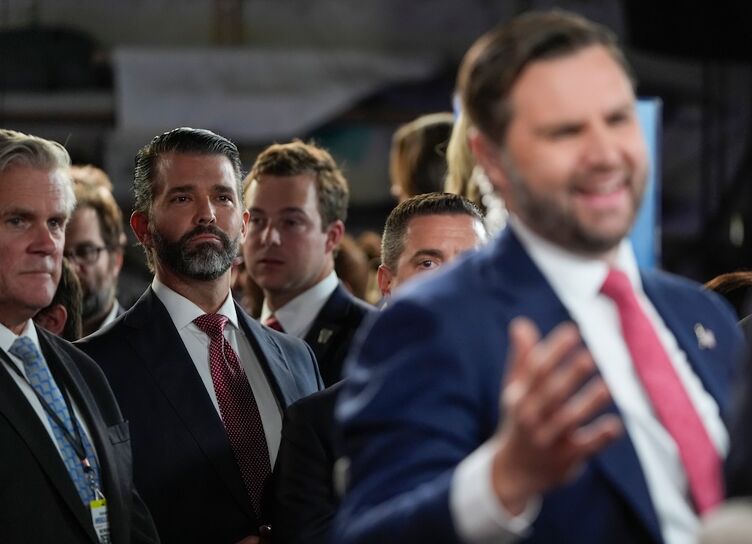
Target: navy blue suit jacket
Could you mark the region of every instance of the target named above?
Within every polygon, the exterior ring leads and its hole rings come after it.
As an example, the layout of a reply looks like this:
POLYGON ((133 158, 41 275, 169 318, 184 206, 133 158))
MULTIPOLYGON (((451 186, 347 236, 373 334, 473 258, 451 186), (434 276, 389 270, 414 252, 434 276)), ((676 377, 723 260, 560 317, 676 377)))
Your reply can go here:
MULTIPOLYGON (((0 362, 0 543, 98 543, 89 511, 84 505, 55 446, 43 424, 12 377, 6 362, 0 362)), ((123 417, 103 373, 91 359, 68 342, 38 327, 37 334, 46 361, 60 389, 67 391, 89 428, 101 471, 103 492, 107 500, 111 539, 114 544, 159 542, 151 516, 133 486, 131 447, 128 424, 123 417)))
MULTIPOLYGON (((259 525, 269 520, 256 518, 221 420, 165 307, 149 288, 130 310, 109 326, 77 344, 94 359, 104 371, 131 427, 135 481, 152 513, 162 539, 166 542, 233 544, 248 535, 258 533, 259 525)), ((321 381, 311 349, 298 339, 278 333, 254 321, 236 304, 239 322, 266 375, 281 408, 321 388, 321 381)))
MULTIPOLYGON (((516 315, 532 318, 544 335, 571 317, 511 230, 507 229, 492 245, 449 266, 435 276, 409 287, 377 318, 362 344, 354 349, 354 360, 337 408, 343 427, 346 454, 351 458, 350 487, 335 524, 335 542, 348 543, 453 543, 458 541, 449 506, 450 483, 455 467, 494 433, 499 423, 499 392, 504 375, 509 323, 516 315)), ((662 542, 659 524, 635 450, 627 433, 592 458, 574 481, 544 495, 542 507, 527 541, 544 543, 662 542)), ((642 272, 644 290, 674 336, 706 390, 716 399, 724 417, 741 338, 730 309, 718 298, 690 282, 658 272, 642 272), (698 323, 715 333, 715 349, 700 349, 693 327, 698 323)))
POLYGON ((355 297, 344 288, 340 283, 320 310, 306 336, 305 340, 312 348, 316 357, 324 384, 328 387, 338 382, 342 376, 342 368, 354 336, 365 316, 376 311, 374 307, 355 297))
POLYGON ((282 437, 275 470, 273 486, 274 508, 274 544, 327 544, 329 540, 330 526, 341 500, 335 489, 333 469, 337 460, 341 455, 341 445, 334 421, 335 401, 345 382, 341 381, 336 384, 291 405, 286 412, 282 432, 282 437))

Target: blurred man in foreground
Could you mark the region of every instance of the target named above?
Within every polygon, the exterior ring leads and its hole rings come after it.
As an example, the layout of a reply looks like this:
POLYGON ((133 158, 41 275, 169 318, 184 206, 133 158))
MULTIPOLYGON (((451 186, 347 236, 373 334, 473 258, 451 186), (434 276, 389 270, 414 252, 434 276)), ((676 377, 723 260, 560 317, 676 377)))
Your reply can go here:
POLYGON ((699 517, 722 500, 721 463, 729 442, 724 422, 741 339, 729 308, 718 298, 687 281, 655 271, 639 270, 627 237, 640 204, 648 166, 646 146, 636 117, 634 89, 623 56, 609 31, 578 16, 554 11, 527 13, 479 39, 464 58, 458 79, 463 111, 471 119, 470 144, 477 161, 504 200, 510 212, 510 225, 491 246, 465 259, 461 265, 411 287, 381 314, 356 350, 338 406, 347 455, 351 458, 351 485, 336 522, 336 542, 493 542, 517 539, 546 543, 661 542, 678 544, 693 541, 699 517))

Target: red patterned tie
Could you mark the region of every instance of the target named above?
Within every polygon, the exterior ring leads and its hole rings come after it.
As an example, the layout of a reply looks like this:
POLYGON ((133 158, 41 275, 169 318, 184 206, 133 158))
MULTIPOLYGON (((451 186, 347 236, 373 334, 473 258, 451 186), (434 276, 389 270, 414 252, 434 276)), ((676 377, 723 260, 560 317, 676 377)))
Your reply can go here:
POLYGON ((658 419, 675 441, 687 476, 690 492, 697 511, 702 514, 719 504, 723 497, 720 457, 708 433, 648 318, 640 306, 627 276, 619 270, 611 269, 600 291, 613 300, 618 310, 624 339, 631 355, 634 367, 651 402, 658 419))
POLYGON ((280 332, 285 332, 281 324, 273 313, 266 318, 264 322, 265 325, 271 328, 280 332))
POLYGON ((222 420, 256 515, 260 515, 260 504, 263 488, 271 472, 269 454, 260 414, 250 385, 236 353, 222 333, 228 318, 218 314, 205 314, 195 319, 194 323, 210 337, 209 356, 211 375, 220 410, 222 420))

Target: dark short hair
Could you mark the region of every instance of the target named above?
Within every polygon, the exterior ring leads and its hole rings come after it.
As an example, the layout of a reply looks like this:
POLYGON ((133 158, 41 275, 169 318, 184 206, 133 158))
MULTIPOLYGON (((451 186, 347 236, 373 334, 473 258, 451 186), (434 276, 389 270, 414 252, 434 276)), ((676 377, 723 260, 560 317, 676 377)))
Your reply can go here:
POLYGON ((513 113, 509 98, 510 92, 523 70, 533 62, 567 56, 593 45, 602 45, 622 67, 632 80, 632 73, 613 33, 606 27, 588 20, 578 15, 559 10, 527 12, 479 38, 466 54, 459 69, 457 90, 462 100, 462 108, 468 115, 474 126, 492 140, 500 144, 504 143, 506 130, 513 113))
POLYGON ((180 127, 155 137, 150 143, 139 150, 135 158, 135 166, 133 188, 135 210, 145 214, 149 215, 152 208, 154 193, 154 183, 157 171, 159 158, 168 153, 214 155, 222 155, 228 158, 232 166, 237 184, 238 202, 242 202, 242 179, 239 152, 234 143, 227 139, 208 130, 180 127))
POLYGON ((283 144, 273 144, 260 153, 244 183, 245 192, 253 181, 265 175, 287 177, 310 173, 314 177, 318 200, 318 208, 323 230, 336 220, 346 221, 349 198, 348 183, 330 153, 321 147, 295 139, 291 142, 283 144))
POLYGON ((459 195, 448 193, 428 193, 411 197, 397 205, 388 216, 382 236, 381 256, 382 264, 395 271, 399 259, 404 250, 405 242, 405 234, 410 221, 417 216, 444 215, 467 215, 484 225, 483 215, 477 206, 467 199, 459 195))
POLYGON ((443 190, 447 169, 446 149, 452 130, 454 118, 452 113, 435 113, 422 116, 400 127, 393 135, 390 153, 390 175, 392 183, 398 185, 406 197, 443 190))

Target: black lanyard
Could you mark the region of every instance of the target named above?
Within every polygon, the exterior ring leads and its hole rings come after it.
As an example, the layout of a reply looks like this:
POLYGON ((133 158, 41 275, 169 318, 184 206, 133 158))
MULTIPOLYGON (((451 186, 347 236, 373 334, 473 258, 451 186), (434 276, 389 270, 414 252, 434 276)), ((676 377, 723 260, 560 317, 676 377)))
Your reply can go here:
MULTIPOLYGON (((93 470, 85 450, 81 433, 67 390, 59 385, 58 388, 62 395, 76 436, 73 435, 51 406, 47 402, 44 398, 33 386, 25 375, 11 359, 4 350, 0 350, 2 354, 2 358, 11 369, 31 388, 44 410, 63 434, 64 437, 73 449, 80 461, 85 475, 89 481, 95 496, 101 494, 94 480, 93 470)), ((57 383, 51 369, 48 369, 54 381, 57 383)))

